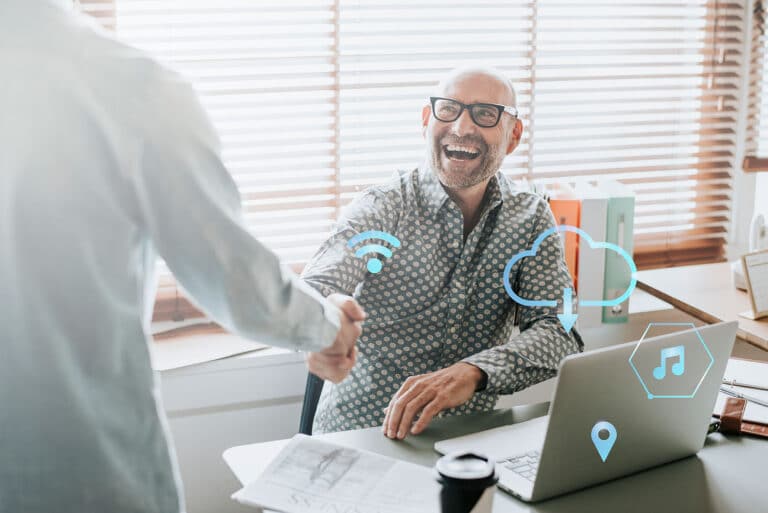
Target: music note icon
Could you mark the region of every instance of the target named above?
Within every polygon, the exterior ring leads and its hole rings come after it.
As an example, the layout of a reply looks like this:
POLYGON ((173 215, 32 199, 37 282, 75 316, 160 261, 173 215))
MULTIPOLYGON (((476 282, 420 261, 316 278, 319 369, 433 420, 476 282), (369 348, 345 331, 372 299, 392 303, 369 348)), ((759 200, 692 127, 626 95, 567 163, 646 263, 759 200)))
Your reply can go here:
POLYGON ((664 379, 666 376, 666 363, 668 359, 678 357, 680 360, 672 365, 672 373, 677 376, 679 376, 683 374, 685 370, 685 347, 681 345, 661 349, 660 354, 660 366, 653 369, 653 376, 658 380, 664 379))

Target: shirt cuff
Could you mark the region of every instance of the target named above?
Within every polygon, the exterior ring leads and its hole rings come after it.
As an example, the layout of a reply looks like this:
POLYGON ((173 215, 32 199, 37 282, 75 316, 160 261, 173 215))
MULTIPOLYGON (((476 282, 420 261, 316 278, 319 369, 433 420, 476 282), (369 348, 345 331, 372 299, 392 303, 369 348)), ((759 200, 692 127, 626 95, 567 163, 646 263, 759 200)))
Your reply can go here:
POLYGON ((337 335, 341 328, 341 317, 342 313, 340 309, 332 303, 326 299, 323 302, 324 323, 321 331, 320 342, 324 344, 322 348, 326 348, 333 344, 337 335))
POLYGON ((305 351, 320 351, 332 345, 341 327, 341 310, 322 296, 319 292, 298 278, 294 278, 293 284, 301 293, 308 304, 303 315, 297 320, 296 328, 298 344, 295 349, 305 351))
POLYGON ((482 357, 479 354, 468 357, 461 361, 472 365, 480 369, 483 373, 483 378, 477 387, 476 392, 482 391, 494 393, 494 389, 497 385, 494 381, 494 366, 483 361, 482 357))

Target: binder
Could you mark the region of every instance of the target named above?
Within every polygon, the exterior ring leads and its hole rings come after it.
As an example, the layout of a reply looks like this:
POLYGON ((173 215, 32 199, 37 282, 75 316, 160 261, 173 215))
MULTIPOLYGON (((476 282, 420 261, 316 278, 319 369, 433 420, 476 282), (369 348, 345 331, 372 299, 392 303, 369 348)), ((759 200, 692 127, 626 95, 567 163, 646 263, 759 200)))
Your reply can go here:
MULTIPOLYGON (((578 295, 580 300, 602 300, 604 292, 605 258, 605 248, 591 248, 585 241, 581 241, 578 249, 577 272, 579 279, 578 295)), ((576 186, 576 194, 581 200, 580 228, 596 242, 605 241, 609 195, 592 184, 584 183, 576 186)), ((602 308, 596 307, 586 307, 578 310, 577 327, 580 329, 598 327, 602 324, 602 308)))
MULTIPOLYGON (((559 187, 550 191, 550 198, 549 203, 557 225, 568 225, 576 227, 580 227, 580 220, 581 202, 570 187, 560 185, 559 187)), ((578 270, 579 236, 577 233, 569 232, 559 232, 563 242, 565 260, 574 285, 574 289, 578 294, 578 270)))
MULTIPOLYGON (((635 195, 633 191, 625 185, 614 181, 605 181, 598 184, 599 189, 609 196, 607 208, 605 241, 617 245, 626 251, 629 255, 633 255, 633 239, 635 195)), ((607 300, 615 299, 625 293, 631 283, 631 271, 625 259, 615 251, 605 250, 605 272, 603 298, 607 300)), ((628 321, 629 298, 616 306, 606 306, 602 308, 602 322, 607 323, 624 323, 628 321)))

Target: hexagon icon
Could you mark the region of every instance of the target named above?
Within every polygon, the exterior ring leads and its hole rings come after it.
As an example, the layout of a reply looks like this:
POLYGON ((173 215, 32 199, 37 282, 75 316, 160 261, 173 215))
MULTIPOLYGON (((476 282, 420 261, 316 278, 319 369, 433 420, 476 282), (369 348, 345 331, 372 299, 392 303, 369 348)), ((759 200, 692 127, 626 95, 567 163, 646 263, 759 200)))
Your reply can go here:
POLYGON ((661 398, 678 399, 693 398, 714 362, 714 358, 700 333, 692 323, 650 323, 629 357, 629 364, 643 387, 648 399, 661 398), (675 331, 676 336, 672 338, 658 336, 675 331))

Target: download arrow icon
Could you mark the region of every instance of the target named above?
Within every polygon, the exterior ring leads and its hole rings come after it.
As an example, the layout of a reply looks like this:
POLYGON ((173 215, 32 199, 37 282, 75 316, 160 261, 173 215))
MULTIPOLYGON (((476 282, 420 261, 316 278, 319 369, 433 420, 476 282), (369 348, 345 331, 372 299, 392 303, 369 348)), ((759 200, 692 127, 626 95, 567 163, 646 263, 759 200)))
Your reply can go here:
POLYGON ((572 313, 572 288, 565 288, 563 292, 563 313, 557 315, 557 316, 566 332, 570 332, 577 319, 578 315, 572 313))

